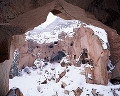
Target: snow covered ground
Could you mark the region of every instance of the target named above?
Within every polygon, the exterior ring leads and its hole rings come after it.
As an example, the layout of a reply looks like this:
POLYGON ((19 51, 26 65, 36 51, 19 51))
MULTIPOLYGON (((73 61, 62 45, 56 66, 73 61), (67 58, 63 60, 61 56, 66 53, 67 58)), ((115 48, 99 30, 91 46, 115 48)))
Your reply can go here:
POLYGON ((75 90, 79 87, 83 92, 82 91, 81 96, 94 96, 91 91, 94 89, 96 89, 96 93, 105 96, 120 96, 120 85, 112 85, 110 82, 107 86, 92 84, 87 84, 86 81, 85 77, 83 73, 84 73, 84 69, 86 65, 85 64, 80 67, 76 67, 72 65, 73 66, 62 67, 60 63, 54 63, 52 64, 48 62, 41 68, 42 67, 35 69, 37 68, 31 67, 27 67, 20 72, 20 76, 14 78, 9 80, 9 89, 14 88, 12 87, 16 87, 18 88, 22 91, 24 96, 75 96, 73 90, 75 90), (58 83, 56 83, 56 78, 60 77, 58 75, 62 73, 64 71, 66 71, 66 74, 62 77, 58 83), (66 84, 66 87, 64 88, 61 87, 61 84, 64 83, 66 84), (66 89, 69 93, 70 94, 65 94, 64 92, 66 89), (118 95, 113 95, 113 93, 117 94, 118 95))

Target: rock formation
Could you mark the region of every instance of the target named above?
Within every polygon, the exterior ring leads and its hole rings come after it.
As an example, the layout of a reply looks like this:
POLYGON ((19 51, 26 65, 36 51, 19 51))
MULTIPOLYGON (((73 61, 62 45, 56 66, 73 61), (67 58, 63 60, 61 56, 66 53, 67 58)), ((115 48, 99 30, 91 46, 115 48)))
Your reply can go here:
MULTIPOLYGON (((49 11, 53 12, 52 13, 65 19, 76 19, 84 22, 90 24, 100 27, 104 29, 105 29, 108 34, 108 37, 110 45, 111 60, 113 64, 119 67, 120 65, 120 36, 117 34, 120 34, 120 7, 120 2, 117 0, 104 0, 100 1, 92 0, 65 0, 29 0, 25 1, 21 0, 17 1, 13 0, 4 0, 0 1, 0 38, 1 36, 0 45, 0 56, 0 82, 1 80, 0 85, 1 86, 0 91, 1 96, 5 96, 8 91, 8 73, 11 65, 9 65, 13 58, 13 53, 16 48, 18 48, 20 43, 22 43, 19 35, 24 33, 28 30, 32 29, 45 21, 46 18, 49 11), (110 28, 115 28, 113 29, 110 28)), ((118 68, 115 68, 115 69, 112 76, 113 78, 119 76, 120 76, 120 75, 116 73, 120 73, 118 68)), ((107 52, 103 53, 105 56, 107 52)), ((93 59, 94 57, 91 56, 93 59)))
POLYGON ((23 96, 23 95, 19 88, 12 88, 14 89, 10 89, 10 90, 6 96, 16 96, 14 95, 19 96, 23 96))
MULTIPOLYGON (((101 40, 100 37, 98 37, 92 29, 86 27, 86 25, 81 25, 81 27, 79 28, 73 29, 74 32, 73 36, 69 37, 68 33, 66 36, 65 32, 61 32, 61 34, 59 34, 59 38, 60 40, 54 42, 48 43, 39 44, 31 40, 28 40, 26 45, 24 45, 18 49, 19 51, 20 56, 19 57, 18 69, 21 69, 23 65, 24 66, 32 66, 35 59, 44 59, 45 62, 60 62, 60 61, 65 55, 72 65, 79 66, 82 64, 88 64, 88 66, 86 66, 86 74, 85 72, 86 78, 86 82, 88 83, 97 84, 101 84, 105 85, 108 83, 108 79, 107 66, 108 66, 110 53, 108 43, 101 40), (106 48, 104 49, 105 46, 102 45, 106 44, 106 48)), ((63 67, 67 67, 67 65, 71 65, 64 62, 60 63, 63 67)), ((62 76, 60 75, 56 82, 59 82, 60 78, 62 78, 62 76)), ((101 31, 98 31, 98 33, 101 33, 101 31)))

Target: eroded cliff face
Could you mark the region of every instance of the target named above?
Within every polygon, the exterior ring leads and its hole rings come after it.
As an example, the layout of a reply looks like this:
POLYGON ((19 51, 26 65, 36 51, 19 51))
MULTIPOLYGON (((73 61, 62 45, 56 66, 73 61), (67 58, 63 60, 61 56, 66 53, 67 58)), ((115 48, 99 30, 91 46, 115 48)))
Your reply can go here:
POLYGON ((108 79, 107 66, 109 62, 109 58, 110 54, 109 50, 107 49, 104 50, 100 41, 96 35, 95 36, 93 30, 89 29, 90 28, 85 28, 82 26, 81 25, 80 29, 74 29, 75 33, 74 37, 68 38, 66 38, 64 42, 61 42, 63 47, 63 48, 67 54, 67 58, 73 63, 71 64, 78 65, 78 67, 80 63, 84 63, 83 64, 87 63, 92 66, 93 66, 93 70, 90 66, 90 69, 86 69, 86 74, 88 74, 88 73, 92 75, 93 79, 91 81, 88 77, 85 78, 88 78, 87 81, 88 83, 97 84, 104 84, 106 85, 108 81, 107 81, 108 79), (81 54, 82 54, 83 54, 82 56, 81 54), (80 54, 81 56, 80 58, 80 54))
MULTIPOLYGON (((4 65, 4 60, 6 64, 7 65, 8 65, 5 60, 8 60, 11 59, 10 56, 12 56, 10 52, 15 52, 12 50, 16 50, 13 48, 18 47, 20 47, 16 45, 20 43, 19 41, 18 39, 13 38, 13 41, 11 36, 20 34, 19 35, 24 33, 28 30, 32 29, 37 26, 44 22, 46 18, 48 13, 51 11, 52 13, 65 19, 74 19, 82 21, 86 23, 94 25, 102 28, 105 29, 108 34, 108 37, 110 45, 111 60, 114 65, 120 66, 120 62, 119 64, 120 58, 120 53, 119 55, 120 49, 120 36, 116 33, 118 32, 118 34, 120 30, 119 30, 120 14, 119 10, 120 6, 119 7, 120 2, 117 0, 104 0, 100 1, 92 0, 86 1, 88 0, 64 0, 37 0, 30 0, 26 1, 22 0, 17 1, 13 0, 6 0, 8 1, 3 0, 1 1, 0 2, 0 38, 1 36, 0 44, 1 48, 0 46, 0 63, 1 61, 0 67, 5 69, 6 70, 5 66, 3 67, 2 66, 3 63, 4 65), (11 43, 11 41, 19 42, 19 43, 11 43), (111 29, 112 28, 116 29, 115 30, 111 29), (116 30, 117 30, 117 32, 115 31, 116 30)), ((4 81, 0 85, 4 87, 0 90, 1 94, 6 95, 6 89, 8 90, 7 84, 5 88, 4 86, 5 84, 4 79, 0 81, 4 81)), ((118 71, 120 74, 119 69, 116 68, 117 69, 113 71, 115 72, 115 75, 118 71)), ((1 75, 2 77, 7 76, 6 79, 8 78, 8 75, 5 75, 1 73, 1 75)), ((115 77, 114 74, 113 77, 115 77)), ((8 82, 8 81, 9 80, 5 81, 8 82)), ((6 67, 8 67, 11 68, 8 66, 6 67)), ((8 73, 7 71, 6 74, 8 73)))
MULTIPOLYGON (((119 2, 115 1, 113 2, 115 3, 110 3, 114 1, 111 0, 111 1, 104 0, 100 1, 91 0, 89 1, 77 0, 73 2, 72 0, 68 1, 69 0, 63 0, 57 1, 59 0, 53 0, 49 1, 45 0, 44 1, 40 0, 34 1, 35 0, 30 1, 30 0, 26 2, 27 1, 11 1, 7 0, 9 1, 1 1, 0 4, 1 12, 2 14, 0 15, 1 21, 1 26, 0 30, 1 35, 4 35, 4 38, 1 39, 1 45, 4 47, 1 47, 2 58, 0 59, 2 63, 5 59, 9 59, 9 52, 10 46, 11 36, 18 34, 22 34, 26 31, 31 29, 45 21, 46 18, 49 11, 50 12, 51 10, 52 13, 65 19, 76 19, 82 21, 86 23, 92 24, 102 28, 105 29, 108 34, 108 37, 110 41, 111 49, 110 47, 111 52, 111 56, 115 58, 116 59, 120 57, 120 56, 117 55, 118 52, 114 51, 112 51, 118 47, 119 47, 119 38, 120 38, 117 34, 116 31, 104 25, 105 24, 117 30, 118 33, 119 31, 119 27, 118 27, 120 23, 119 22, 119 2), (113 46, 114 42, 112 38, 113 38, 115 39, 117 47, 113 46), (114 37, 113 34, 116 35, 117 38, 114 38, 114 37), (115 14, 114 16, 111 14, 115 14), (102 23, 98 22, 101 21, 102 23), (5 42, 7 43, 2 43, 5 42)), ((114 64, 114 60, 112 60, 113 65, 114 64)))
MULTIPOLYGON (((89 2, 80 0, 80 1, 75 0, 73 4, 72 0, 68 1, 66 0, 66 3, 64 0, 56 1, 58 0, 48 1, 42 1, 38 0, 35 2, 34 0, 25 2, 26 1, 11 1, 7 0, 9 1, 1 1, 0 5, 2 14, 1 15, 1 25, 0 30, 1 36, 4 35, 2 36, 0 45, 2 46, 1 49, 1 57, 0 61, 2 62, 7 59, 9 59, 9 55, 10 53, 9 48, 10 50, 10 44, 12 36, 16 34, 22 34, 28 30, 32 29, 33 28, 43 22, 44 22, 47 16, 48 12, 53 12, 53 14, 54 14, 61 17, 65 19, 77 19, 82 21, 88 23, 98 26, 104 29, 105 29, 108 34, 109 41, 110 45, 111 58, 115 58, 111 60, 114 65, 119 62, 120 55, 119 54, 119 50, 118 48, 120 47, 119 38, 120 38, 119 35, 117 35, 116 31, 110 28, 97 21, 98 20, 102 22, 107 25, 108 23, 110 27, 114 25, 117 26, 119 26, 119 5, 118 7, 119 2, 114 2, 114 4, 111 3, 112 1, 113 0, 109 1, 109 5, 108 3, 107 0, 99 1, 90 0, 89 2), (113 18, 112 12, 113 14, 115 13, 116 14, 113 18), (103 16, 105 12, 108 15, 103 16), (106 4, 107 2, 107 5, 104 4, 106 4), (117 6, 112 6, 115 5, 117 6), (105 23, 108 22, 107 24, 105 23), (115 42, 115 47, 114 45, 115 42)), ((117 29, 116 28, 120 28, 119 27, 115 27, 115 28, 116 29, 118 33, 120 31, 117 29)))
MULTIPOLYGON (((67 1, 67 2, 72 4, 78 6, 83 9, 87 12, 92 13, 98 21, 100 21, 104 24, 112 28, 117 30, 118 34, 120 34, 120 30, 118 26, 120 25, 120 4, 119 6, 120 2, 120 1, 114 0, 115 1, 111 0, 97 0, 99 1, 93 0, 88 0, 90 1, 84 0, 85 1, 81 0, 75 0, 74 2, 71 0, 64 0, 67 1), (116 23, 119 22, 119 24, 116 23)), ((90 16, 91 19, 92 17, 91 15, 87 15, 90 16)))
MULTIPOLYGON (((66 35, 64 31, 59 34, 59 40, 54 42, 49 43, 37 44, 39 43, 32 41, 34 40, 29 40, 23 45, 18 49, 19 55, 19 59, 17 65, 18 65, 18 69, 20 69, 24 66, 33 66, 35 59, 39 59, 39 60, 43 59, 47 62, 60 62, 60 61, 64 56, 69 60, 72 65, 79 66, 82 64, 88 64, 89 66, 85 68, 86 72, 85 74, 87 79, 86 80, 87 83, 97 84, 101 84, 106 85, 108 82, 108 77, 107 68, 109 61, 110 52, 109 50, 109 46, 106 45, 106 47, 103 46, 103 43, 97 35, 95 35, 94 31, 86 26, 87 25, 81 25, 81 27, 73 30, 74 33, 75 34, 70 37, 67 35, 66 35), (89 78, 88 74, 90 74, 92 78, 93 79, 89 78)), ((99 31, 98 32, 99 34, 99 31)))

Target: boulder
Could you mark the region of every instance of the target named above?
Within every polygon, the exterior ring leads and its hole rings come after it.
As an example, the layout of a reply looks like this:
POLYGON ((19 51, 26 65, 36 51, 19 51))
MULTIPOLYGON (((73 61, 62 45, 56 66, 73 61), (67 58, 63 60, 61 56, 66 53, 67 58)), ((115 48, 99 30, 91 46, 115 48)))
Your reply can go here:
POLYGON ((69 91, 68 90, 64 90, 64 94, 69 95, 69 91))
POLYGON ((64 75, 65 77, 66 71, 63 71, 59 76, 59 78, 56 78, 56 82, 57 84, 64 75))
POLYGON ((61 66, 64 67, 66 66, 66 63, 65 62, 61 62, 61 66))
POLYGON ((62 81, 61 88, 65 88, 67 85, 64 81, 63 83, 62 81))
POLYGON ((80 96, 82 92, 82 91, 79 87, 75 90, 74 91, 74 95, 76 96, 80 96))
POLYGON ((42 84, 47 84, 47 80, 46 80, 41 83, 42 84))
POLYGON ((90 92, 92 92, 93 96, 104 96, 104 95, 96 93, 96 89, 94 89, 90 92))

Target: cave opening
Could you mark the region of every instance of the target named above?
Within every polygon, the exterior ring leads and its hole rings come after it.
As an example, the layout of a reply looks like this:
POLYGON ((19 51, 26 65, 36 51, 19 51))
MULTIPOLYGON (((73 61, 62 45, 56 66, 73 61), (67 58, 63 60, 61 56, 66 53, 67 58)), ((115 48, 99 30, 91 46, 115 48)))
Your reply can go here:
MULTIPOLYGON (((60 14, 62 13, 56 10, 52 10, 53 13, 49 13, 47 19, 48 21, 45 22, 32 30, 25 33, 25 44, 19 48, 17 50, 19 55, 17 56, 18 60, 14 63, 16 64, 13 63, 9 73, 10 75, 10 88, 16 84, 13 84, 12 78, 17 78, 14 76, 22 77, 27 76, 31 76, 33 72, 33 71, 37 70, 39 72, 36 72, 36 73, 38 77, 33 77, 38 79, 35 81, 39 81, 37 83, 33 81, 35 83, 34 84, 38 85, 36 89, 32 89, 32 90, 41 92, 39 88, 41 85, 46 84, 53 80, 58 83, 60 78, 61 79, 66 73, 67 72, 69 72, 69 69, 67 69, 69 66, 73 66, 76 61, 80 64, 79 65, 82 63, 83 65, 88 64, 89 64, 90 60, 89 61, 90 57, 88 53, 89 53, 87 49, 83 48, 83 52, 82 55, 80 55, 82 50, 81 45, 82 45, 80 39, 79 39, 81 35, 76 33, 79 32, 80 28, 83 23, 84 22, 82 22, 78 20, 65 20, 59 17, 55 16, 54 17, 55 18, 51 19, 52 17, 49 17, 49 15, 53 16, 53 14, 58 14, 60 14), (59 71, 57 74, 58 76, 57 78, 56 73, 52 74, 51 71, 56 71, 60 70, 56 68, 55 64, 60 64, 56 66, 59 67, 65 68, 64 67, 68 70, 64 72, 64 70, 60 75, 59 71), (51 75, 51 77, 49 78, 44 76, 47 74, 51 75), (50 68, 51 69, 46 69, 47 67, 48 65, 50 68), (44 78, 42 82, 40 79, 40 78, 44 78), (46 73, 43 75, 41 74, 46 73), (14 70, 13 68, 14 66, 14 70)), ((26 84, 28 84, 30 80, 29 79, 27 83, 25 80, 26 84)), ((17 84, 17 87, 21 87, 19 86, 21 85, 17 84)), ((23 83, 20 80, 21 84, 23 83)), ((14 55, 14 59, 16 58, 14 55)), ((63 89, 63 85, 61 85, 62 87, 63 89)))
MULTIPOLYGON (((12 86, 16 86, 17 87, 22 89, 20 90, 24 90, 20 86, 15 80, 14 82, 14 78, 18 78, 26 76, 31 76, 33 73, 33 71, 38 70, 39 73, 36 73, 38 77, 41 76, 42 73, 41 72, 48 66, 54 66, 54 64, 62 64, 64 65, 60 67, 65 67, 73 65, 71 64, 73 63, 69 61, 71 60, 75 61, 77 57, 77 55, 73 55, 75 56, 72 55, 77 53, 72 53, 73 49, 76 44, 74 41, 74 37, 75 33, 74 30, 80 27, 82 23, 81 21, 77 20, 65 20, 59 17, 52 15, 55 14, 60 14, 61 12, 56 11, 58 10, 52 10, 48 15, 46 22, 45 22, 32 30, 29 31, 25 33, 25 41, 23 45, 16 49, 16 50, 14 53, 13 63, 10 69, 9 75, 10 81, 10 87, 8 88, 12 88, 12 86), (69 62, 66 61, 68 60, 69 62), (67 58, 69 59, 66 59, 67 58)), ((46 80, 45 81, 41 81, 38 79, 37 81, 39 82, 38 86, 42 84, 47 84, 49 81, 49 79, 44 79, 46 80)), ((47 69, 45 70, 45 74, 48 74, 50 69, 52 71, 56 70, 57 72, 56 66, 55 68, 47 69)), ((54 74, 50 79, 51 80, 53 80, 57 82, 55 78, 57 77, 54 74)), ((28 82, 24 81, 29 85, 29 79, 28 82)), ((21 80, 17 80, 22 83, 21 80)), ((66 71, 69 72, 69 70, 66 71)), ((62 76, 59 77, 62 78, 62 76)), ((42 78, 45 76, 41 77, 42 78)), ((37 88, 36 90, 38 90, 37 88)))
MULTIPOLYGON (((8 91, 9 91, 8 86, 9 68, 10 70, 10 78, 12 78, 18 74, 22 77, 23 73, 19 74, 18 70, 22 68, 26 70, 24 71, 31 76, 32 72, 30 74, 29 68, 26 68, 26 64, 30 66, 33 64, 32 69, 35 70, 39 67, 41 71, 46 65, 49 66, 50 64, 46 61, 50 61, 52 56, 53 58, 57 56, 59 51, 64 51, 65 55, 62 59, 64 62, 67 62, 63 67, 69 68, 69 62, 66 60, 63 60, 66 57, 69 60, 75 63, 80 61, 81 50, 84 48, 88 48, 88 52, 84 55, 86 62, 95 67, 94 74, 94 84, 100 84, 107 85, 108 78, 112 73, 112 78, 118 77, 120 76, 119 67, 120 63, 119 56, 120 58, 119 51, 119 30, 119 20, 120 22, 119 14, 120 0, 115 0, 115 2, 111 3, 112 1, 108 2, 108 0, 97 1, 93 0, 86 2, 88 0, 75 0, 74 3, 70 0, 27 0, 29 1, 21 0, 17 1, 11 0, 2 0, 0 3, 0 23, 1 21, 0 28, 1 40, 0 55, 1 59, 0 60, 1 64, 0 65, 0 91, 0 95, 5 96, 8 91), (48 35, 50 36, 51 34, 47 34, 47 37, 40 34, 38 35, 37 32, 37 28, 35 28, 35 34, 29 31, 29 35, 25 34, 26 36, 27 44, 21 45, 24 41, 24 36, 19 35, 27 31, 32 29, 45 21, 46 18, 49 11, 51 11, 55 15, 63 18, 67 20, 76 19, 81 20, 86 23, 98 26, 104 29, 106 32, 105 34, 101 34, 100 35, 101 29, 97 30, 92 30, 96 32, 91 33, 92 29, 89 33, 93 35, 92 39, 88 39, 89 41, 93 40, 89 46, 85 35, 86 34, 75 34, 76 38, 80 38, 82 41, 77 40, 73 40, 69 39, 65 41, 66 37, 69 35, 63 31, 63 34, 58 35, 60 42, 56 44, 56 38, 52 38, 55 42, 49 42, 48 46, 46 43, 49 41, 48 35), (113 68, 116 68, 112 72, 106 73, 106 70, 108 66, 108 71, 111 71, 111 65, 107 66, 108 64, 108 55, 111 55, 111 60, 113 64, 113 68), (107 40, 100 38, 105 35, 108 34, 110 45, 109 51, 105 45, 109 43, 106 44, 107 40), (13 52, 18 50, 19 56, 13 58, 13 52), (97 34, 100 34, 97 41, 100 43, 97 43, 95 38, 97 34), (20 59, 19 62, 15 60, 10 60, 16 58, 20 59), (38 43, 46 45, 45 47, 38 45, 38 43), (50 44, 54 44, 53 45, 53 48, 49 48, 50 44), (40 38, 42 35, 46 41, 40 38), (39 63, 43 64, 44 66, 39 66, 39 63), (35 39, 33 36, 31 36, 37 34, 35 39), (33 61, 36 61, 36 65, 34 65, 33 61), (73 46, 70 42, 74 41, 73 46), (65 44, 62 43, 63 38, 65 44), (22 46, 19 50, 18 46, 22 46), (99 39, 101 39, 101 42, 99 42, 99 39), (80 42, 77 45, 76 42, 80 42), (36 58, 40 58, 37 61, 36 58), (11 67, 11 61, 13 65, 11 67), (80 49, 80 44, 82 45, 80 49), (28 41, 28 37, 30 37, 29 39, 28 41), (39 37, 37 40, 36 38, 39 37), (39 50, 39 52, 36 51, 39 50)), ((75 29, 74 31, 70 31, 69 37, 75 32, 75 30, 83 32, 79 27, 80 30, 75 29)), ((71 95, 72 90, 65 90, 65 93, 69 93, 71 95)), ((42 89, 39 85, 36 89, 42 92, 42 89)), ((45 84, 46 80, 40 83, 41 79, 37 81, 41 84, 45 84)), ((82 85, 78 87, 80 88, 75 87, 79 90, 79 88, 85 89, 82 85)), ((29 86, 29 92, 33 92, 30 85, 29 86)), ((106 95, 112 94, 110 90, 106 95)), ((87 31, 89 30, 88 26, 83 26, 84 28, 88 28, 87 31)), ((27 82, 23 82, 25 83, 20 86, 24 85, 24 88, 27 82)), ((62 85, 66 85, 63 88, 67 85, 62 81, 62 85)), ((67 72, 72 71, 67 69, 66 73, 67 72)), ((92 76, 88 73, 89 78, 92 76)), ((63 26, 63 28, 67 28, 67 26, 63 26)), ((59 26, 55 30, 59 30, 59 26)), ((56 32, 52 32, 52 34, 56 34, 56 32)), ((38 72, 39 76, 42 72, 38 72)), ((44 71, 48 74, 50 72, 44 71)), ((58 96, 60 92, 56 93, 58 96)), ((72 76, 76 71, 71 74, 72 76)), ((56 78, 52 78, 53 81, 56 78)), ((113 90, 114 93, 117 90, 113 90)), ((48 93, 52 93, 52 91, 48 92, 48 93)), ((50 94, 53 96, 56 94, 50 94)), ((55 68, 50 68, 53 70, 55 68)), ((51 20, 52 18, 48 19, 51 20)), ((83 61, 84 64, 84 58, 83 61)), ((26 93, 25 94, 30 95, 26 93)), ((87 36, 90 37, 92 36, 87 36)), ((78 78, 76 81, 77 82, 78 78)), ((19 82, 20 84, 20 79, 19 82)), ((98 92, 97 93, 99 96, 98 92)), ((49 95, 44 95, 47 96, 49 95)), ((64 95, 59 95, 62 96, 64 95)), ((24 89, 23 92, 24 93, 24 89)))
MULTIPOLYGON (((37 69, 34 67, 41 68, 48 65, 49 64, 48 62, 54 63, 55 62, 61 63, 60 62, 64 56, 65 58, 70 52, 64 50, 69 50, 67 46, 73 46, 75 42, 67 40, 68 36, 69 38, 73 38, 74 32, 70 32, 75 28, 81 27, 80 26, 82 22, 78 20, 65 20, 59 17, 55 16, 56 15, 61 13, 61 12, 56 10, 52 10, 48 15, 46 22, 43 23, 37 27, 34 28, 34 29, 27 32, 23 35, 21 36, 24 37, 25 35, 25 39, 23 43, 20 47, 16 49, 14 53, 12 65, 10 69, 9 76, 9 78, 12 80, 14 77, 19 76, 17 77, 22 76, 22 72, 27 72, 27 74, 30 74, 28 66, 29 67, 33 67, 31 68, 37 69), (40 64, 41 64, 39 67, 37 66, 40 64), (37 62, 37 65, 34 64, 37 62), (41 65, 43 64, 44 66, 41 65)), ((76 59, 76 55, 75 55, 73 59, 76 59)))

